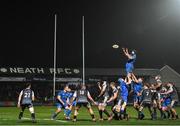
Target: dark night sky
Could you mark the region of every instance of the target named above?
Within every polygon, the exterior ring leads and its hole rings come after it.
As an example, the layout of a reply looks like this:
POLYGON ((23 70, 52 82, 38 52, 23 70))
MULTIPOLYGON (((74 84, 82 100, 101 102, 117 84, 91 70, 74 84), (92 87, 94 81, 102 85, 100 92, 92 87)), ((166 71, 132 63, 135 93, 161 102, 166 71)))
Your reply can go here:
POLYGON ((0 10, 1 18, 1 35, 0 39, 1 45, 0 55, 1 59, 0 66, 21 66, 26 67, 30 66, 34 67, 36 66, 49 67, 53 67, 53 43, 54 21, 54 14, 58 13, 57 52, 57 63, 59 67, 82 67, 81 34, 81 19, 83 14, 85 17, 85 37, 86 67, 124 67, 126 59, 123 55, 121 50, 113 50, 111 47, 114 41, 118 41, 121 46, 129 47, 131 49, 136 49, 138 52, 138 58, 136 63, 136 67, 141 68, 161 68, 164 64, 168 64, 173 68, 180 72, 179 49, 180 51, 180 0, 93 0, 49 0, 48 2, 36 0, 29 1, 17 1, 1 4, 1 12, 0 10))

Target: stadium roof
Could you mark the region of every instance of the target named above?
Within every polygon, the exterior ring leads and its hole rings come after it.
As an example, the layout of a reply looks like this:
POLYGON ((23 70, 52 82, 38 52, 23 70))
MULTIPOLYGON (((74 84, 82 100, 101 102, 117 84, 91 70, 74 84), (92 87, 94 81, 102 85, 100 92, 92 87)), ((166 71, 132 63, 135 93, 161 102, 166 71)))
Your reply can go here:
POLYGON ((180 88, 180 74, 178 73, 173 69, 169 66, 167 65, 164 66, 164 67, 160 69, 160 72, 162 77, 162 81, 166 83, 167 82, 171 82, 177 85, 175 86, 179 88, 180 88))

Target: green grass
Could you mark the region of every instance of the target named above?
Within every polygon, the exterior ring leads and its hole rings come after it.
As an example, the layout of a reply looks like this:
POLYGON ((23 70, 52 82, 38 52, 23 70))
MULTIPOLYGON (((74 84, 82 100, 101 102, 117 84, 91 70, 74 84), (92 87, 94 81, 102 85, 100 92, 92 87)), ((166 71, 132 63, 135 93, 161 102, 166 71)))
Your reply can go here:
MULTIPOLYGON (((136 120, 137 114, 136 112, 132 107, 128 106, 128 112, 130 115, 130 120, 128 121, 122 120, 124 121, 118 121, 114 120, 110 121, 104 120, 106 121, 101 122, 97 120, 97 122, 92 122, 89 114, 86 109, 82 107, 79 112, 78 119, 78 121, 77 122, 67 121, 64 119, 63 111, 62 113, 58 115, 57 120, 49 120, 51 116, 51 115, 55 110, 57 108, 53 107, 47 107, 41 106, 43 107, 36 107, 35 105, 35 109, 37 121, 36 125, 180 125, 180 119, 176 120, 167 120, 169 119, 163 120, 159 119, 154 121, 150 120, 149 112, 148 112, 146 108, 144 111, 146 116, 144 120, 136 120)), ((0 125, 33 125, 29 119, 27 118, 30 118, 30 114, 29 114, 28 110, 25 111, 24 116, 26 118, 20 121, 17 120, 18 114, 20 110, 18 108, 12 107, 0 107, 0 125)), ((99 115, 98 114, 97 108, 93 107, 93 109, 95 113, 96 118, 98 119, 99 115)), ((177 108, 176 108, 178 113, 180 113, 180 107, 179 107, 177 108)), ((110 107, 108 107, 109 112, 110 111, 110 107)), ((107 118, 105 115, 103 116, 106 118, 107 118)))

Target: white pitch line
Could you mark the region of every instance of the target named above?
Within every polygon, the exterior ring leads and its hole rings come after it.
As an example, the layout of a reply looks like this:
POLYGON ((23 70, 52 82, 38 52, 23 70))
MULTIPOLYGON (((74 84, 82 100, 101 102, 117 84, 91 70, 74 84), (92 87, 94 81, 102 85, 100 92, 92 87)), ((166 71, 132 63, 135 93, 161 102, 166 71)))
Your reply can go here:
MULTIPOLYGON (((53 120, 55 121, 62 122, 67 122, 69 121, 59 120, 53 120)), ((51 119, 39 119, 42 120, 51 120, 54 121, 51 119)))
POLYGON ((9 120, 7 119, 1 119, 4 120, 9 120))
MULTIPOLYGON (((62 122, 63 123, 67 123, 69 121, 59 120, 52 120, 53 121, 62 122)), ((49 121, 52 119, 45 118, 43 119, 35 119, 38 120, 44 120, 49 121)), ((31 120, 31 118, 29 118, 23 117, 22 120, 31 120)), ((12 120, 10 119, 4 119, 6 118, 2 119, 3 120, 12 120)))
POLYGON ((62 122, 67 123, 69 121, 58 120, 54 120, 58 122, 62 122))
POLYGON ((23 117, 22 119, 25 120, 30 120, 30 118, 23 117))

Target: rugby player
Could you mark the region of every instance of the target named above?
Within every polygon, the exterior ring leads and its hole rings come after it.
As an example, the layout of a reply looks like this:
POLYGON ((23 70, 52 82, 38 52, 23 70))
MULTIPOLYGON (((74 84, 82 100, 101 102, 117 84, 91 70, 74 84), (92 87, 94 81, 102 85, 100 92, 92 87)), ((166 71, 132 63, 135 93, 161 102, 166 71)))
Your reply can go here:
POLYGON ((26 84, 26 88, 21 91, 19 95, 17 107, 20 108, 21 108, 21 112, 19 114, 19 119, 20 121, 23 116, 24 111, 26 107, 28 108, 31 114, 32 122, 34 123, 36 122, 35 118, 35 114, 33 105, 32 101, 33 102, 35 98, 34 93, 31 89, 31 85, 32 84, 28 83, 26 84))
POLYGON ((152 110, 153 109, 152 106, 152 93, 151 89, 150 89, 148 84, 144 84, 142 94, 142 96, 139 109, 139 119, 142 120, 145 116, 142 111, 144 111, 142 110, 146 107, 148 107, 149 113, 150 111, 151 119, 153 119, 153 115, 152 110))
POLYGON ((162 119, 164 114, 161 107, 160 94, 161 94, 162 84, 161 77, 162 76, 158 75, 155 77, 156 83, 151 85, 151 87, 153 91, 153 98, 152 96, 153 102, 153 119, 157 119, 157 110, 156 112, 157 108, 158 108, 160 112, 161 116, 162 119))
POLYGON ((166 87, 162 87, 161 96, 161 100, 162 110, 164 113, 163 119, 168 118, 170 118, 170 110, 171 106, 170 108, 171 102, 171 100, 170 95, 165 94, 166 91, 167 93, 167 88, 166 87), (166 116, 165 112, 167 112, 168 116, 166 116))
POLYGON ((133 105, 135 109, 136 111, 137 109, 138 115, 138 119, 140 119, 139 110, 141 100, 142 96, 143 81, 143 80, 144 79, 140 78, 137 79, 135 75, 132 73, 132 77, 133 89, 134 96, 133 97, 133 101, 134 99, 133 105))
MULTIPOLYGON (((115 82, 111 82, 110 84, 111 90, 111 97, 108 99, 107 104, 113 101, 113 106, 112 104, 111 110, 113 111, 114 106, 117 104, 118 96, 118 89, 116 87, 116 83, 115 82)), ((110 119, 109 119, 110 121, 112 117, 113 119, 113 116, 116 120, 118 115, 117 114, 117 113, 112 112, 115 114, 112 114, 110 119)))
POLYGON ((101 121, 105 120, 103 118, 103 112, 108 116, 108 120, 111 120, 112 119, 110 115, 106 109, 107 103, 107 101, 109 97, 109 88, 107 82, 108 81, 103 81, 102 83, 98 83, 98 86, 100 90, 100 94, 98 96, 98 104, 99 116, 100 116, 99 120, 101 121))
POLYGON ((72 101, 73 99, 73 95, 74 93, 70 90, 69 89, 67 101, 68 109, 64 109, 65 117, 66 115, 66 120, 70 120, 70 116, 72 111, 72 108, 76 106, 76 100, 72 101))
POLYGON ((77 120, 78 111, 81 107, 82 106, 86 107, 88 110, 92 118, 92 121, 96 121, 96 119, 94 113, 90 104, 88 100, 89 100, 95 104, 95 105, 97 104, 93 99, 90 94, 88 90, 87 90, 85 85, 81 85, 81 88, 76 91, 75 92, 73 96, 73 100, 72 100, 73 102, 76 98, 76 105, 74 113, 73 121, 76 122, 77 120))
POLYGON ((128 90, 128 86, 127 85, 131 84, 132 80, 131 81, 130 77, 128 77, 124 80, 123 78, 119 78, 118 80, 120 88, 120 92, 119 96, 120 94, 120 99, 119 99, 117 108, 120 108, 120 119, 122 119, 126 118, 128 121, 129 116, 126 112, 126 107, 128 99, 128 93, 129 95, 128 90))
POLYGON ((57 105, 57 108, 55 112, 54 112, 51 118, 53 121, 57 116, 61 111, 63 109, 61 108, 66 109, 70 109, 68 107, 67 100, 69 95, 68 92, 70 90, 68 85, 65 85, 64 90, 60 90, 58 93, 56 101, 57 99, 56 107, 57 105))
POLYGON ((174 107, 175 103, 178 101, 178 97, 177 92, 173 84, 169 82, 167 85, 167 89, 168 87, 167 92, 161 94, 164 94, 169 95, 171 99, 171 103, 170 107, 172 115, 172 119, 178 119, 179 118, 177 113, 174 107))
POLYGON ((136 50, 132 50, 131 53, 129 53, 128 48, 122 48, 123 51, 125 55, 128 59, 127 64, 126 62, 126 66, 125 69, 126 67, 127 76, 131 76, 132 71, 133 73, 134 68, 134 64, 136 60, 136 50))

